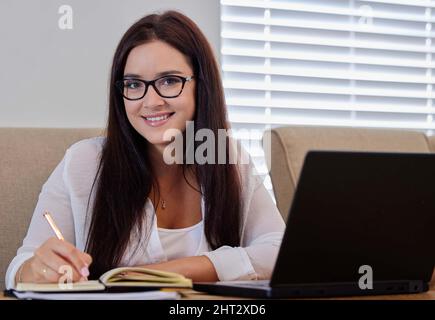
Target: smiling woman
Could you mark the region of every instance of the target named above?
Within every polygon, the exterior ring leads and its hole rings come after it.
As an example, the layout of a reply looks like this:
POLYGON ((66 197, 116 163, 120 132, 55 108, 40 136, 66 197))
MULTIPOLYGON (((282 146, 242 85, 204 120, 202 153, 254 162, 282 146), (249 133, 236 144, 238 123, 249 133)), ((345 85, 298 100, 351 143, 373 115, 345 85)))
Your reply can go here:
MULTIPOLYGON (((59 269, 65 265, 73 265, 73 281, 96 278, 106 271, 118 266, 141 266, 180 273, 196 281, 248 279, 269 279, 285 227, 283 220, 252 163, 229 161, 230 148, 238 143, 226 136, 225 143, 214 143, 216 157, 225 154, 223 163, 165 163, 163 155, 170 142, 164 139, 165 131, 176 130, 185 141, 187 124, 193 124, 194 135, 205 128, 217 138, 220 130, 230 130, 219 69, 208 41, 193 21, 178 12, 169 11, 160 15, 154 14, 146 16, 131 26, 123 36, 115 52, 111 71, 107 136, 83 140, 71 146, 42 189, 27 235, 7 271, 7 287, 12 288, 18 282, 58 282, 61 276, 59 269), (46 210, 50 211, 64 235, 65 241, 50 238, 50 231, 41 214, 46 210)), ((184 144, 184 157, 188 147, 198 150, 201 142, 196 140, 184 144)))
POLYGON ((148 141, 156 147, 164 148, 168 142, 163 139, 164 132, 169 128, 183 130, 186 126, 186 121, 193 120, 195 109, 195 82, 193 78, 193 71, 187 57, 170 45, 160 40, 153 40, 132 49, 127 58, 124 73, 123 87, 124 103, 127 116, 132 126, 148 141), (142 79, 155 79, 149 82, 142 79))

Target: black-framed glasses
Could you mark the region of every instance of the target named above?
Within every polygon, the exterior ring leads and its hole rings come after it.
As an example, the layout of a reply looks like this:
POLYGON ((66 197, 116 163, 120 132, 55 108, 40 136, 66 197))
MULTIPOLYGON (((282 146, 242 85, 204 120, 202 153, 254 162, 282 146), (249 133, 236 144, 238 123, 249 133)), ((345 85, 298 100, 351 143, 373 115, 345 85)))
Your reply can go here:
POLYGON ((147 92, 149 86, 151 85, 157 93, 160 96, 164 98, 174 98, 179 96, 182 92, 186 82, 193 80, 193 76, 185 77, 180 76, 176 75, 166 75, 150 81, 134 78, 126 78, 122 80, 117 81, 115 84, 125 99, 130 100, 139 100, 143 98, 147 92))

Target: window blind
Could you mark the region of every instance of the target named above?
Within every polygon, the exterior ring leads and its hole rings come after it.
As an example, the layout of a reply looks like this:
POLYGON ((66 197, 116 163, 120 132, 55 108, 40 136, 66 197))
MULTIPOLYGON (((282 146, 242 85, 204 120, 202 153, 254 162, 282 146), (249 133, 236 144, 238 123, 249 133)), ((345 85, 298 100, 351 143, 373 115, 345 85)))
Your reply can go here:
MULTIPOLYGON (((434 56, 435 49, 433 24, 435 20, 435 0, 429 0, 221 0, 221 61, 228 112, 236 137, 240 139, 251 154, 258 170, 266 176, 267 169, 260 143, 263 130, 272 127, 292 124, 416 129, 431 134, 435 127, 433 119, 435 108, 432 104, 434 79, 433 69, 435 65, 434 56)), ((268 190, 273 189, 268 176, 264 181, 268 190)))

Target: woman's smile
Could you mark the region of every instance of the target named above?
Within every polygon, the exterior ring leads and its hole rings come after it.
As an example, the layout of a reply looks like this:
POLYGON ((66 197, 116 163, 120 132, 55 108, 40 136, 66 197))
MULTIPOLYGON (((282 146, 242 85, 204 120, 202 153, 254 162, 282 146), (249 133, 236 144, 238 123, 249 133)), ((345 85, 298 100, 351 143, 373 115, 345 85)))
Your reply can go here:
POLYGON ((142 117, 145 121, 146 124, 152 127, 158 127, 163 125, 167 123, 171 117, 176 113, 174 112, 163 112, 165 113, 151 114, 153 115, 142 116, 142 117))

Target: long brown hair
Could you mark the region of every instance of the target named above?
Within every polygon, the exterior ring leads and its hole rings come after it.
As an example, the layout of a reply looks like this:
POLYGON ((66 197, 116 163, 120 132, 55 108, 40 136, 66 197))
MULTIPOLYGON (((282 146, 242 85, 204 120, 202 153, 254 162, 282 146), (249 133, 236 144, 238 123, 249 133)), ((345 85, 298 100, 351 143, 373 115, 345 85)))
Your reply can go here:
MULTIPOLYGON (((106 271, 119 265, 130 240, 131 234, 136 229, 142 234, 150 231, 141 229, 144 218, 144 208, 147 198, 155 185, 155 179, 147 151, 148 143, 130 124, 127 117, 122 96, 115 88, 115 82, 123 78, 124 69, 129 52, 136 46, 155 40, 163 41, 175 48, 189 58, 196 82, 194 125, 194 133, 203 128, 209 128, 218 138, 218 129, 229 129, 227 118, 224 95, 218 66, 209 43, 198 27, 192 20, 180 13, 173 11, 168 11, 162 14, 153 14, 145 16, 130 27, 121 39, 114 55, 111 72, 109 102, 109 110, 106 140, 104 144, 98 169, 92 188, 96 187, 91 219, 87 241, 86 250, 94 259, 91 269, 91 277, 97 277, 106 271)), ((240 246, 241 218, 241 181, 237 166, 228 162, 228 138, 227 136, 226 153, 226 164, 193 164, 193 171, 201 188, 205 206, 204 219, 205 236, 212 249, 225 245, 232 246, 240 246)))

